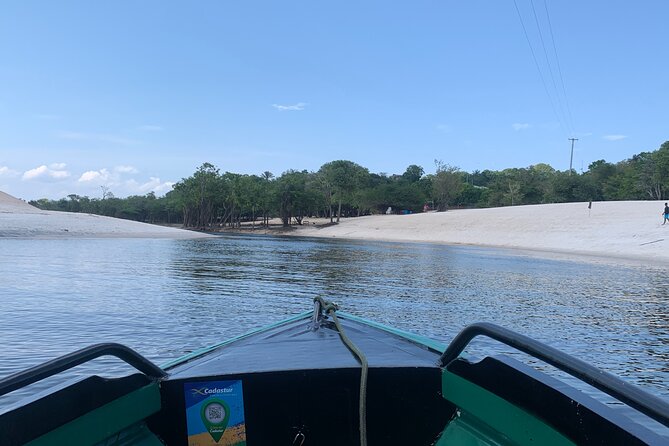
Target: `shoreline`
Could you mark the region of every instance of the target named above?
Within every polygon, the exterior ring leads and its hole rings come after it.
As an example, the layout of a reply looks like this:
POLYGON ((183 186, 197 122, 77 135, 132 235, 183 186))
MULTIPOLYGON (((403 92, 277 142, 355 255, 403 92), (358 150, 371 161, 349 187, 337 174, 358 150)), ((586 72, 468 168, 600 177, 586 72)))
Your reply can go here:
POLYGON ((54 211, 46 211, 26 209, 14 210, 9 211, 0 207, 0 240, 38 239, 42 240, 91 238, 108 239, 112 238, 177 239, 187 239, 210 238, 215 237, 214 235, 193 231, 90 214, 83 214, 54 211))
POLYGON ((272 219, 269 227, 245 221, 240 228, 224 228, 203 232, 150 224, 96 215, 41 210, 8 195, 0 192, 0 239, 137 238, 197 239, 236 234, 354 240, 402 243, 421 243, 506 250, 513 254, 554 259, 567 259, 599 263, 628 264, 640 264, 666 268, 669 264, 669 225, 663 225, 661 214, 663 203, 659 201, 633 201, 549 204, 477 209, 454 210, 403 215, 375 215, 340 219, 340 223, 331 224, 327 218, 306 218, 302 224, 284 228, 279 219, 272 219))
POLYGON ((108 239, 113 238, 184 239, 212 238, 216 235, 189 230, 119 219, 91 214, 82 214, 53 211, 45 211, 25 213, 21 212, 4 212, 0 210, 0 240, 37 239, 68 239, 93 238, 108 239))
POLYGON ((377 215, 342 219, 339 224, 329 225, 329 219, 319 219, 302 226, 294 225, 287 229, 278 226, 253 230, 249 228, 221 230, 217 234, 247 234, 390 242, 442 244, 452 246, 479 247, 512 251, 521 254, 545 258, 579 260, 593 263, 628 264, 663 267, 669 266, 669 225, 663 227, 660 212, 664 202, 656 201, 622 201, 618 202, 593 202, 590 209, 587 202, 477 209, 455 210, 405 215, 377 215))
POLYGON ((41 210, 25 202, 0 191, 0 240, 17 239, 61 239, 84 238, 139 238, 162 239, 188 239, 213 237, 213 235, 187 230, 91 214, 41 210))
MULTIPOLYGON (((618 255, 595 252, 564 250, 553 249, 553 250, 511 246, 448 242, 435 241, 431 242, 425 241, 413 241, 390 239, 379 239, 345 238, 338 239, 342 240, 386 243, 428 245, 437 245, 460 248, 469 248, 485 250, 492 250, 505 253, 505 255, 514 256, 537 258, 548 260, 567 261, 595 264, 623 265, 636 266, 648 266, 649 259, 641 256, 625 255, 618 255)), ((654 267, 665 267, 669 268, 669 259, 659 259, 654 267)), ((314 238, 326 240, 331 239, 330 237, 306 236, 302 234, 292 234, 288 237, 299 237, 314 238)))
MULTIPOLYGON (((437 241, 416 241, 412 240, 376 238, 372 239, 351 237, 337 237, 306 234, 299 228, 284 230, 271 228, 263 230, 229 229, 209 233, 219 236, 264 236, 294 238, 304 238, 326 240, 336 239, 346 241, 397 244, 424 245, 439 245, 460 248, 471 248, 485 250, 503 251, 506 255, 537 258, 550 260, 579 262, 583 263, 636 266, 648 266, 649 259, 643 256, 583 251, 552 249, 554 250, 503 245, 464 243, 437 241)), ((650 266, 669 268, 669 259, 653 259, 658 263, 650 266)))

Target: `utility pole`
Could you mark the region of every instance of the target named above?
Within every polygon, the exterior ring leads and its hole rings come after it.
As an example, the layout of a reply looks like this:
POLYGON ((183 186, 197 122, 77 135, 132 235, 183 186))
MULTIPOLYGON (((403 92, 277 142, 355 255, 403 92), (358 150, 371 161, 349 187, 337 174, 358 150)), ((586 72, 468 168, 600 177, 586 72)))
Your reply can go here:
POLYGON ((569 138, 567 139, 571 141, 571 151, 570 162, 569 173, 571 176, 572 170, 573 155, 574 147, 574 143, 579 139, 575 138, 569 138))

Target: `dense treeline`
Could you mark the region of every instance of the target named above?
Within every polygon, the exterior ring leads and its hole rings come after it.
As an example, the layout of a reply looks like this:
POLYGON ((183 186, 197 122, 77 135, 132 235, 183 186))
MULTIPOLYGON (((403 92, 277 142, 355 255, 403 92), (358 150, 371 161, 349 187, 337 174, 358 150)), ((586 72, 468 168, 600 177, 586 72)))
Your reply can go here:
POLYGON ((316 172, 288 170, 276 178, 270 171, 258 175, 246 175, 228 172, 223 173, 214 165, 205 163, 191 176, 180 181, 163 198, 152 194, 116 199, 105 187, 102 199, 71 195, 59 200, 41 200, 29 202, 42 209, 92 213, 154 223, 179 223, 193 228, 238 227, 243 222, 250 222, 254 225, 267 225, 270 218, 280 217, 284 225, 301 224, 305 217, 325 217, 338 222, 340 217, 390 212, 417 212, 427 209, 445 210, 451 207, 489 207, 513 205, 583 201, 669 199, 669 140, 655 151, 639 153, 631 158, 614 164, 601 160, 591 163, 586 172, 558 171, 546 164, 495 171, 490 170, 465 172, 436 159, 436 173, 426 175, 422 166, 410 165, 402 175, 377 174, 351 161, 339 160, 326 163, 316 172))

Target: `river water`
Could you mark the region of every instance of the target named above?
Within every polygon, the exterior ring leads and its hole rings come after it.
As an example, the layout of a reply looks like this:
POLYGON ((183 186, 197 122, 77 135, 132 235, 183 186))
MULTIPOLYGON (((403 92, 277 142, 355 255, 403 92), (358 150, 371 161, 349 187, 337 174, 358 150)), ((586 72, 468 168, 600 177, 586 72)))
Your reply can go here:
MULTIPOLYGON (((24 240, 0 239, 0 378, 14 372, 93 343, 120 341, 160 364, 196 349, 310 309, 314 295, 337 301, 345 311, 448 343, 461 328, 475 321, 490 321, 529 335, 639 385, 654 394, 669 399, 669 270, 647 266, 620 266, 561 260, 548 260, 501 250, 423 244, 377 243, 331 240, 247 236, 226 236, 212 239, 184 240, 100 239, 24 240)), ((71 372, 78 375, 96 367, 108 373, 124 367, 114 360, 102 359, 71 372)), ((486 340, 476 341, 472 351, 498 348, 486 340)), ((16 392, 0 399, 0 407, 14 402, 24 392, 16 392)), ((65 378, 59 377, 36 386, 42 388, 65 378)))

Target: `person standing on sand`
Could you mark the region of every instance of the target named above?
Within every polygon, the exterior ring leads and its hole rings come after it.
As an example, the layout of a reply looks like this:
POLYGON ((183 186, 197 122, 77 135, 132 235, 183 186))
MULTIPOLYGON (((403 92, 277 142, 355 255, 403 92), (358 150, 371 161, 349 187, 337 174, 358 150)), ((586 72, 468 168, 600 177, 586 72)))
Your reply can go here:
POLYGON ((668 203, 665 203, 665 205, 663 215, 664 216, 663 225, 666 224, 667 221, 669 221, 669 207, 668 203))

